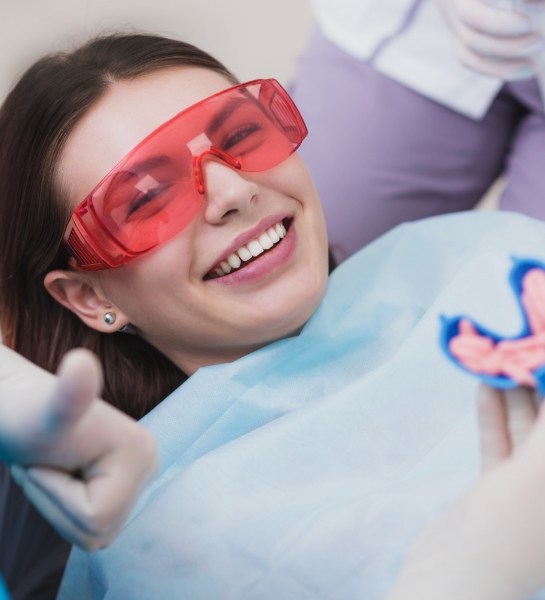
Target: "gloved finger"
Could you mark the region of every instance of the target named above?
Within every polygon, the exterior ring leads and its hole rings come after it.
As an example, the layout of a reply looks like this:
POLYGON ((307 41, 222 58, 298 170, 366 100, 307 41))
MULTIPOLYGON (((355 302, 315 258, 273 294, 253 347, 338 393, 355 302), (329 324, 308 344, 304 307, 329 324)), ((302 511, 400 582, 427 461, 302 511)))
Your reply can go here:
POLYGON ((530 58, 544 47, 545 41, 539 33, 532 32, 516 36, 504 37, 497 37, 466 26, 462 23, 456 29, 456 36, 462 43, 474 52, 485 57, 510 60, 515 60, 521 58, 530 58))
POLYGON ((480 435, 481 459, 481 468, 484 473, 509 456, 510 452, 510 445, 507 421, 505 401, 502 391, 485 385, 481 385, 478 392, 477 401, 477 407, 480 435))
POLYGON ((118 450, 99 455, 93 463, 83 465, 83 479, 77 478, 71 473, 45 467, 33 467, 24 470, 23 488, 30 500, 39 503, 38 508, 48 519, 58 519, 66 534, 79 545, 88 549, 101 547, 110 542, 120 530, 129 512, 144 486, 158 468, 154 437, 135 423, 124 421, 124 431, 120 431, 118 450))
POLYGON ((516 80, 529 78, 534 76, 534 70, 532 62, 526 59, 522 59, 501 60, 483 56, 473 51, 459 41, 455 39, 455 49, 457 57, 462 64, 478 72, 505 80, 516 80))
POLYGON ((526 440, 534 426, 538 412, 538 407, 533 389, 519 387, 511 390, 505 390, 505 402, 507 417, 507 424, 512 452, 516 452, 526 440))
POLYGON ((543 479, 545 472, 544 468, 545 458, 545 403, 541 402, 537 408, 537 416, 532 429, 524 443, 521 447, 518 453, 518 457, 529 453, 533 453, 540 458, 540 463, 537 467, 539 471, 539 477, 543 479))
POLYGON ((454 10, 459 17, 459 20, 469 27, 475 30, 489 35, 501 37, 518 36, 531 32, 531 23, 527 16, 521 11, 507 10, 492 6, 480 0, 453 0, 454 10))
POLYGON ((64 356, 57 372, 58 378, 57 383, 51 403, 43 423, 45 433, 56 434, 63 431, 78 420, 87 409, 92 401, 100 395, 102 387, 102 373, 99 361, 95 355, 89 351, 82 349, 77 349, 69 352, 64 356))
POLYGON ((59 369, 59 377, 43 372, 14 353, 9 354, 3 346, 0 353, 7 364, 12 366, 17 376, 7 374, 5 380, 0 374, 0 451, 5 462, 36 462, 39 458, 39 454, 53 447, 57 440, 70 429, 83 414, 100 391, 102 377, 100 367, 95 356, 88 351, 80 349, 68 352, 59 369), (14 406, 2 396, 3 392, 7 395, 20 398, 20 402, 14 406))
POLYGON ((93 514, 92 509, 85 497, 86 482, 75 479, 71 474, 46 468, 35 467, 28 469, 13 465, 12 470, 13 476, 27 497, 37 509, 54 527, 62 536, 70 542, 86 550, 93 550, 108 545, 115 537, 123 522, 110 523, 108 528, 104 526, 100 529, 90 525, 93 514))

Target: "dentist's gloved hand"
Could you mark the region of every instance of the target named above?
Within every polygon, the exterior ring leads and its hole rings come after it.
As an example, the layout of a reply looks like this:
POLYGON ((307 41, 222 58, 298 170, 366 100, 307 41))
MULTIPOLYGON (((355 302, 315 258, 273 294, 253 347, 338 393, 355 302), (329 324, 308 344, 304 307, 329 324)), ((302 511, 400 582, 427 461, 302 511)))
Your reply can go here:
POLYGON ((102 382, 102 373, 96 357, 86 350, 75 350, 66 355, 56 376, 46 372, 0 343, 0 459, 12 465, 12 473, 28 498, 36 507, 67 540, 88 550, 108 545, 120 531, 130 510, 145 484, 156 470, 157 461, 154 438, 149 433, 130 418, 98 398, 102 382))
POLYGON ((462 64, 478 72, 508 80, 520 79, 532 77, 534 73, 534 58, 544 47, 544 34, 531 17, 531 13, 545 5, 545 0, 516 0, 516 7, 512 9, 506 8, 515 4, 509 0, 435 0, 442 11, 453 33, 456 53, 462 64))
POLYGON ((388 600, 456 600, 460 598, 467 600, 519 600, 530 597, 545 586, 545 521, 542 514, 545 501, 545 404, 538 407, 533 390, 522 388, 503 391, 482 386, 478 403, 483 473, 481 479, 463 494, 443 515, 428 526, 410 552, 404 568, 388 600))

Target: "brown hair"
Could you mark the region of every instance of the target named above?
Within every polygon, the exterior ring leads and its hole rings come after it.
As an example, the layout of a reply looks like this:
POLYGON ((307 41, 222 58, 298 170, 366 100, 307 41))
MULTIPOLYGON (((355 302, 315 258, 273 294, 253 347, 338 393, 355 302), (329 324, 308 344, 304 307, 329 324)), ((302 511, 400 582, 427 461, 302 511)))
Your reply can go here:
POLYGON ((73 347, 87 347, 99 355, 104 371, 104 399, 136 418, 140 418, 187 378, 181 370, 139 336, 121 333, 103 334, 87 327, 71 312, 52 299, 45 289, 43 279, 49 270, 68 267, 60 242, 69 217, 68 210, 55 181, 56 164, 63 146, 76 123, 115 81, 134 78, 162 68, 193 65, 213 70, 235 83, 235 79, 224 66, 210 55, 187 43, 153 35, 133 33, 105 35, 92 40, 73 52, 46 56, 29 68, 9 94, 0 110, 0 293, 0 326, 5 344, 45 369, 55 371, 63 355, 73 347))

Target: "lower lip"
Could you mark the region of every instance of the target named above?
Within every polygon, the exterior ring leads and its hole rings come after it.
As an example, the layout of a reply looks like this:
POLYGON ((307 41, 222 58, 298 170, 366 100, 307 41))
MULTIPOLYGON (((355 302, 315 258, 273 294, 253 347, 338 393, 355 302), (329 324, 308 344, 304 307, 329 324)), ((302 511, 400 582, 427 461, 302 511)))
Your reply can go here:
POLYGON ((209 280, 206 283, 217 285, 233 285, 254 284, 260 282, 287 263, 294 253, 297 245, 297 238, 294 225, 292 223, 285 237, 273 248, 260 256, 250 264, 231 273, 221 277, 209 280))

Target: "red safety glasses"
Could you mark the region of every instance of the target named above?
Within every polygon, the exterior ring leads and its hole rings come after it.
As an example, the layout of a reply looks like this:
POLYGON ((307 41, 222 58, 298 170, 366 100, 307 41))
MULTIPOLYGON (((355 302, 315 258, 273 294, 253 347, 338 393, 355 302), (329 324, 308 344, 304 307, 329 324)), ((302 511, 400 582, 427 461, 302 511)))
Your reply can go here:
POLYGON ((307 133, 303 119, 288 94, 275 79, 252 81, 224 90, 187 108, 152 132, 118 163, 115 167, 75 209, 65 232, 64 240, 74 267, 83 270, 98 270, 119 267, 135 257, 150 251, 182 231, 193 219, 199 210, 205 190, 204 161, 210 159, 221 161, 234 169, 250 172, 264 171, 277 165, 289 157, 300 145, 307 133))

